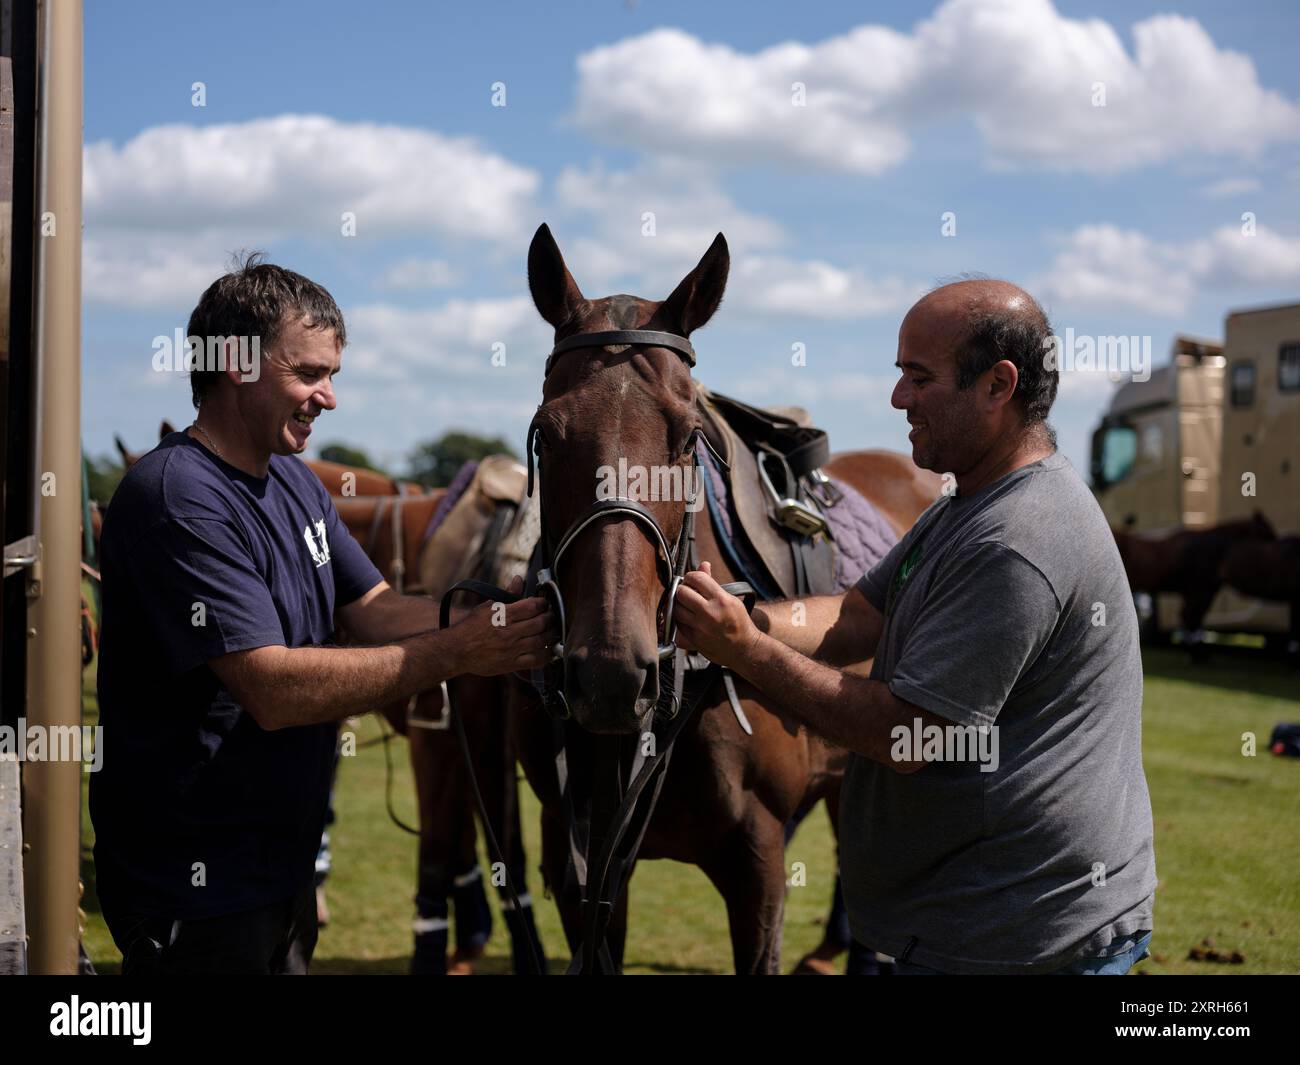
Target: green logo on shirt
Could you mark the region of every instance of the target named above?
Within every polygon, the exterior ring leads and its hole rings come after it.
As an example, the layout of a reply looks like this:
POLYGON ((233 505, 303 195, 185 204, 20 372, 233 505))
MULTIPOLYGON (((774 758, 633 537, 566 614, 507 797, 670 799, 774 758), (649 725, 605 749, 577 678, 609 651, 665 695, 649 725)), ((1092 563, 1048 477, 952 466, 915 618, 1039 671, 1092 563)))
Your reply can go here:
POLYGON ((921 557, 921 544, 919 540, 911 549, 898 568, 891 583, 886 605, 886 613, 892 612, 894 604, 914 571, 918 568, 921 557))

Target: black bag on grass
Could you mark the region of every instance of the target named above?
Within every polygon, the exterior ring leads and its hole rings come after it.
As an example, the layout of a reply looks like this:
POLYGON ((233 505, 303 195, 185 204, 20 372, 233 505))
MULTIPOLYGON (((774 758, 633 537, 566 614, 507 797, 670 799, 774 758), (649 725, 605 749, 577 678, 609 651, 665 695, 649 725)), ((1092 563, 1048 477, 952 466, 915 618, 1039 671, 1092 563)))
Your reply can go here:
POLYGON ((1269 748, 1272 753, 1283 756, 1300 757, 1300 723, 1278 723, 1274 728, 1270 739, 1269 748))

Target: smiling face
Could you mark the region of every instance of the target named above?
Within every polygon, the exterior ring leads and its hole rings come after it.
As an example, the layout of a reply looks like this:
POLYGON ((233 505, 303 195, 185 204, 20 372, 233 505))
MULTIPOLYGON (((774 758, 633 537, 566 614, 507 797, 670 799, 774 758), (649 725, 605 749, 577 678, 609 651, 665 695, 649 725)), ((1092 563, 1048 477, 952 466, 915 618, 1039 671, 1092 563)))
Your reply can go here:
POLYGON ((301 317, 285 323, 272 347, 263 351, 258 380, 242 382, 236 392, 240 414, 250 441, 259 453, 286 455, 300 454, 306 447, 315 418, 323 411, 335 409, 336 403, 331 378, 341 370, 341 353, 334 330, 309 328, 301 317))
POLYGON ((897 363, 901 375, 891 397, 892 406, 906 412, 913 459, 918 467, 938 472, 960 472, 966 468, 967 457, 980 452, 979 442, 986 435, 977 406, 975 388, 959 389, 956 351, 963 337, 962 326, 948 316, 933 314, 923 301, 910 311, 900 328, 897 363))

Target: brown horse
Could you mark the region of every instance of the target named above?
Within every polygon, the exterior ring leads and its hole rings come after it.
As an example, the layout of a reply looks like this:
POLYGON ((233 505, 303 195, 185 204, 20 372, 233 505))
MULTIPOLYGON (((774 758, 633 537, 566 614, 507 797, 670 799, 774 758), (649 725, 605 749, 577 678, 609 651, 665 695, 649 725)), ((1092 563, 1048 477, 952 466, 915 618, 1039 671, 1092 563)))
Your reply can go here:
POLYGON ((1205 615, 1222 585, 1221 567, 1228 552, 1238 541, 1274 541, 1277 535, 1262 513, 1256 512, 1251 519, 1236 521, 1201 530, 1180 530, 1159 538, 1142 537, 1116 529, 1112 529, 1133 593, 1145 592, 1153 596, 1159 593, 1175 593, 1182 596, 1181 623, 1195 659, 1202 659, 1207 653, 1199 638, 1205 615))
MULTIPOLYGON (((646 829, 640 857, 682 861, 702 868, 725 900, 737 973, 778 973, 785 889, 783 827, 795 812, 826 799, 833 812, 848 753, 807 732, 742 683, 736 685, 753 733, 746 736, 719 683, 714 683, 677 739, 660 800, 646 829)), ((660 698, 657 650, 664 595, 658 554, 645 523, 612 515, 587 527, 571 545, 558 580, 566 611, 562 684, 574 719, 565 729, 567 773, 575 810, 602 809, 613 757, 624 775, 638 745, 643 714, 660 698)), ((592 503, 602 466, 689 467, 688 445, 701 422, 690 368, 675 352, 649 344, 573 348, 549 371, 535 423, 540 428, 539 471, 545 537, 554 543, 592 503)), ((590 301, 582 295, 546 225, 533 238, 528 261, 529 288, 541 316, 555 328, 556 343, 576 334, 608 330, 652 330, 687 336, 710 320, 721 300, 729 271, 729 254, 722 234, 667 300, 658 303, 623 294, 590 301)), ((519 754, 542 807, 544 873, 557 902, 571 948, 581 938, 582 910, 567 871, 570 844, 553 746, 554 728, 533 696, 519 695, 519 754)), ((842 455, 834 466, 904 529, 936 495, 906 461, 875 456, 842 455)), ((696 515, 697 550, 721 582, 732 579, 706 508, 696 515)), ((685 521, 686 502, 661 500, 645 504, 672 545, 685 521)), ((627 897, 620 895, 606 938, 615 965, 621 969, 627 897)))
POLYGON ((1272 601, 1286 602, 1289 607, 1289 630, 1287 653, 1300 658, 1300 536, 1293 535, 1271 541, 1255 539, 1239 540, 1228 549, 1220 569, 1220 575, 1225 582, 1244 595, 1272 601))

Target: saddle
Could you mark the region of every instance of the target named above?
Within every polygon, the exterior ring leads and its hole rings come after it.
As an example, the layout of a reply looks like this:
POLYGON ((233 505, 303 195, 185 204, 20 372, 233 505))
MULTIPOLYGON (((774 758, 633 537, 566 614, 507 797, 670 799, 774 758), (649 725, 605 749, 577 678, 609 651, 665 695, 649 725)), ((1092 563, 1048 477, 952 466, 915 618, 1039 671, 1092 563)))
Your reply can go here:
POLYGON ((803 595, 829 594, 835 589, 837 566, 833 531, 822 511, 838 504, 841 495, 819 470, 829 459, 829 446, 825 432, 810 425, 807 413, 797 407, 766 411, 711 391, 697 382, 697 396, 707 440, 726 465, 712 466, 704 481, 717 525, 730 533, 730 543, 722 544, 743 577, 765 598, 791 598, 803 595))
POLYGON ((440 518, 436 516, 417 565, 421 593, 440 599, 449 587, 460 579, 474 575, 494 525, 502 524, 497 512, 504 506, 517 507, 523 498, 527 480, 527 470, 510 456, 494 455, 479 461, 464 489, 440 518))

